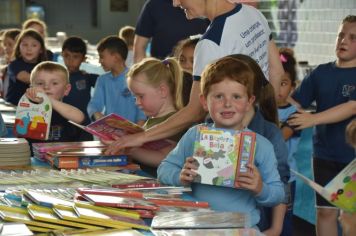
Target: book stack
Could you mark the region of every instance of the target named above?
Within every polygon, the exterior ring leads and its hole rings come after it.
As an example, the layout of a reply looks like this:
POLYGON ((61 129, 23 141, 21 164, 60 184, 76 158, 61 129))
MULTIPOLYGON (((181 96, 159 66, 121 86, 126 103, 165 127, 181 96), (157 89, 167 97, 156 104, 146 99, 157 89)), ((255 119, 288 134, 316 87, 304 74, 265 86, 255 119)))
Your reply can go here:
POLYGON ((30 147, 26 139, 20 138, 1 138, 0 141, 0 167, 11 166, 25 166, 30 165, 30 158, 31 154, 30 151, 30 147))
POLYGON ((34 143, 33 148, 34 156, 39 159, 47 161, 51 166, 61 169, 72 169, 85 168, 113 166, 123 166, 127 165, 127 156, 118 154, 113 156, 104 154, 106 146, 98 141, 87 141, 85 142, 73 142, 45 143, 34 143))

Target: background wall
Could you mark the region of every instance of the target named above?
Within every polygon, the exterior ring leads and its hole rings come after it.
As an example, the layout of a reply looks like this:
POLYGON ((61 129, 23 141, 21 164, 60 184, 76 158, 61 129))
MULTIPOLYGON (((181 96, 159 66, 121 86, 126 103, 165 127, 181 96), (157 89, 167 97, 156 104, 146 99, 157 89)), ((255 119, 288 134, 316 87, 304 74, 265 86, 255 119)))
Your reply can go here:
MULTIPOLYGON (((288 46, 294 48, 296 55, 298 61, 307 61, 312 65, 323 63, 334 59, 334 45, 339 24, 346 15, 352 14, 356 15, 356 0, 242 0, 257 6, 267 17, 273 30, 275 38, 279 46, 288 46)), ((130 25, 135 26, 138 15, 145 0, 128 0, 128 12, 111 11, 110 6, 110 2, 116 0, 63 0, 59 1, 47 0, 0 0, 0 24, 1 28, 5 28, 7 22, 16 21, 22 13, 22 17, 24 20, 24 12, 19 14, 19 7, 34 3, 44 6, 45 10, 45 20, 48 25, 49 36, 55 36, 57 31, 63 31, 70 35, 78 35, 88 40, 91 44, 95 44, 103 37, 112 34, 116 34, 121 27, 125 25, 130 25), (4 17, 6 13, 10 14, 8 18, 4 17)), ((8 25, 15 26, 17 25, 7 23, 8 25)))
MULTIPOLYGON (((288 30, 297 37, 294 48, 298 61, 308 61, 310 65, 314 65, 330 61, 335 59, 334 47, 338 28, 341 22, 344 17, 351 14, 356 15, 356 0, 265 0, 263 1, 257 1, 259 9, 268 17, 269 23, 275 27, 274 32, 279 46, 288 46, 293 47, 290 41, 286 42, 283 37, 278 37, 283 31, 288 30), (282 19, 278 19, 278 15, 282 13, 288 13, 286 18, 282 19), (282 24, 289 22, 289 27, 283 27, 282 24), (277 8, 283 4, 284 8, 277 8), (297 28, 291 29, 293 25, 297 28), (291 7, 288 10, 287 4, 291 7)), ((293 39, 293 36, 288 39, 293 39)))

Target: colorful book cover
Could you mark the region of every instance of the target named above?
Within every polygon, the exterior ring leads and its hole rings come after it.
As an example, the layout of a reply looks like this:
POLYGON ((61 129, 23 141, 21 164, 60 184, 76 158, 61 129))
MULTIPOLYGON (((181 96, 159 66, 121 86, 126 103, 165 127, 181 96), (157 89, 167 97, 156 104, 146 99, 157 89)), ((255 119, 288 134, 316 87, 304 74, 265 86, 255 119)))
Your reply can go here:
POLYGON ((291 171, 319 194, 328 201, 332 204, 341 209, 348 212, 356 212, 356 159, 355 159, 350 163, 333 179, 324 187, 323 187, 299 173, 291 169, 291 171))
POLYGON ((119 166, 125 166, 128 164, 127 160, 127 156, 123 155, 119 155, 121 156, 100 156, 78 157, 69 157, 71 156, 66 157, 62 157, 58 156, 50 157, 48 159, 51 165, 59 169, 67 169, 90 168, 102 167, 119 166))
POLYGON ((38 95, 43 98, 43 102, 36 104, 32 102, 24 95, 21 98, 17 106, 15 122, 13 130, 15 135, 18 137, 28 138, 42 140, 47 140, 48 138, 50 127, 52 112, 52 106, 50 100, 45 94, 41 93, 38 95))
POLYGON ((248 171, 246 165, 253 162, 255 147, 255 133, 251 132, 239 131, 224 129, 209 127, 202 125, 198 127, 196 139, 194 143, 194 149, 193 158, 195 158, 198 169, 196 170, 198 174, 194 180, 194 182, 227 187, 239 187, 235 180, 238 174, 248 171))
MULTIPOLYGON (((112 113, 86 126, 81 125, 74 122, 69 120, 69 122, 86 131, 94 135, 103 139, 109 140, 113 140, 114 135, 120 137, 128 134, 132 134, 145 131, 144 129, 138 125, 116 114, 112 113)), ((159 150, 172 144, 167 140, 159 140, 157 141, 149 142, 144 144, 143 147, 148 149, 159 150)))

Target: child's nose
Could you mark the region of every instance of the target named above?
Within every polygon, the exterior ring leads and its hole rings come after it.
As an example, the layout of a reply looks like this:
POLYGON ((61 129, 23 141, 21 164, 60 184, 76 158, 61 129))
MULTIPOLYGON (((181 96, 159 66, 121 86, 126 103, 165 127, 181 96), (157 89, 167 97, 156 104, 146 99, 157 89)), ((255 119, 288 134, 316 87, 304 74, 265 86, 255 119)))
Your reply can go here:
POLYGON ((230 107, 231 105, 231 99, 227 98, 225 98, 224 101, 224 106, 226 107, 230 107))

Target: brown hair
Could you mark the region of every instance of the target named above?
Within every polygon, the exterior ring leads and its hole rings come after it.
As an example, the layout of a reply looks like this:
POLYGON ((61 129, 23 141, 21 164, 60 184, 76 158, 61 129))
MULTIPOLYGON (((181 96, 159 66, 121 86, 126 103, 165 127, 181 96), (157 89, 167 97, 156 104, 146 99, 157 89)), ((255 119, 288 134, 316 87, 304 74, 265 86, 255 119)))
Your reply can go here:
POLYGON ((247 88, 248 97, 254 96, 253 95, 254 78, 253 80, 254 73, 250 68, 243 60, 237 59, 230 57, 224 57, 213 63, 208 65, 204 70, 202 74, 201 81, 201 90, 204 97, 207 97, 210 90, 211 86, 220 82, 227 79, 237 82, 243 85, 247 88))
POLYGON ((183 74, 181 69, 176 59, 172 58, 168 58, 162 61, 158 59, 154 58, 145 58, 140 62, 133 65, 127 74, 128 80, 128 84, 136 76, 141 73, 145 74, 148 80, 148 83, 153 86, 157 86, 163 82, 167 83, 174 100, 175 104, 175 108, 178 110, 183 107, 182 94, 182 78, 183 74))
POLYGON ((355 23, 356 21, 356 15, 349 15, 347 16, 343 19, 342 24, 347 23, 355 23))
POLYGON ((109 51, 111 53, 115 53, 119 54, 122 58, 124 60, 126 60, 128 52, 128 48, 125 42, 120 38, 114 35, 110 35, 112 36, 108 36, 100 40, 98 44, 97 49, 99 53, 104 51, 105 49, 109 51))
POLYGON ((255 96, 255 103, 259 108, 264 118, 269 121, 279 125, 277 105, 276 103, 274 90, 273 87, 266 78, 260 67, 254 59, 246 55, 240 54, 234 54, 234 55, 227 56, 244 61, 254 73, 253 80, 254 81, 253 85, 253 93, 255 96))
POLYGON ((129 48, 129 46, 133 46, 134 41, 135 29, 134 27, 130 26, 123 26, 119 31, 119 35, 118 33, 119 38, 123 39, 127 45, 129 48))
POLYGON ((14 54, 14 58, 18 59, 23 57, 22 56, 20 50, 20 45, 22 41, 25 37, 30 37, 36 40, 40 43, 42 51, 39 56, 38 58, 38 62, 42 61, 47 60, 47 57, 45 43, 43 37, 36 31, 32 29, 26 29, 28 30, 23 30, 18 37, 14 49, 15 47, 14 54))
POLYGON ((66 84, 69 84, 69 75, 68 71, 65 66, 62 65, 58 63, 49 61, 44 61, 35 66, 31 73, 30 78, 31 83, 32 85, 33 81, 37 75, 40 71, 55 72, 60 72, 64 75, 64 79, 66 82, 66 84))

